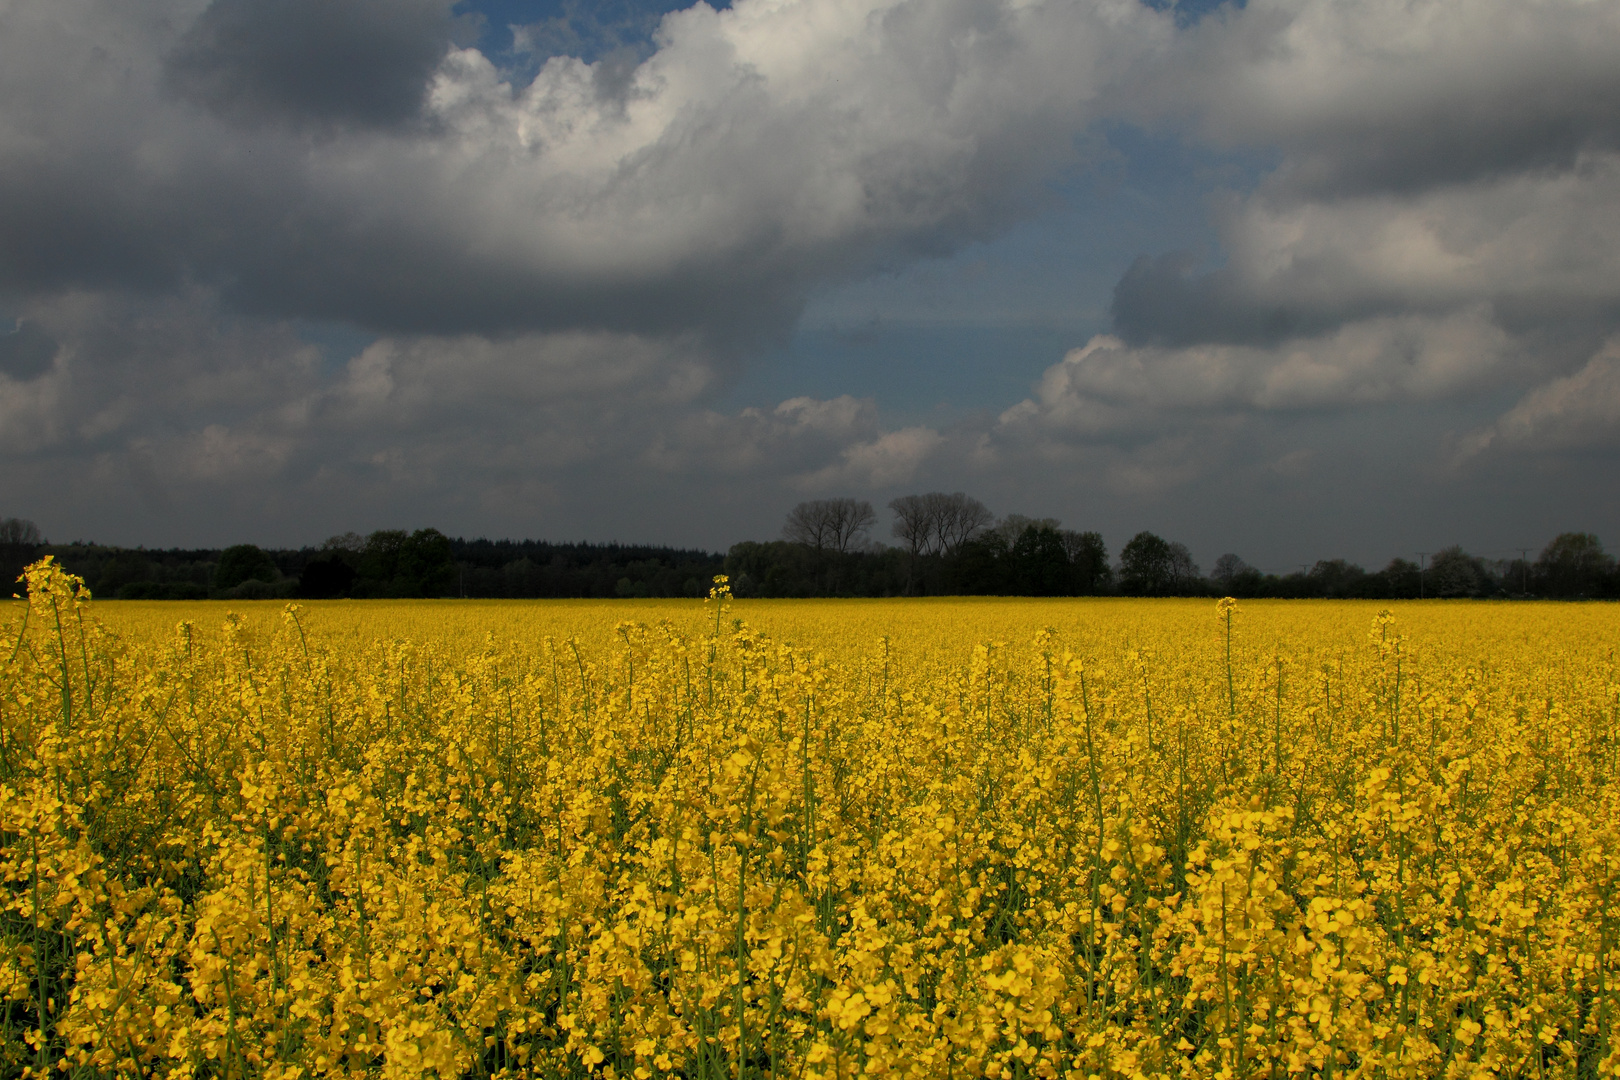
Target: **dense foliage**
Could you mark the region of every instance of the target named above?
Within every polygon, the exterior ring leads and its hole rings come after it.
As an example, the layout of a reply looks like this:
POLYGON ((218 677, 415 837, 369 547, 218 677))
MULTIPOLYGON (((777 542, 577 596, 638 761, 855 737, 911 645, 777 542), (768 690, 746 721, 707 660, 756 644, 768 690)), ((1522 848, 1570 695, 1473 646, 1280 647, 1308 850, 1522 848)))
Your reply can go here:
POLYGON ((782 605, 740 601, 544 605, 383 602, 373 605, 112 606, 98 622, 74 581, 46 562, 0 623, 0 1075, 850 1077, 1616 1076, 1620 965, 1620 684, 1611 606, 1266 605, 1176 601, 924 601, 782 605))
POLYGON ((0 547, 0 572, 13 581, 27 564, 49 553, 67 570, 83 578, 97 598, 141 599, 400 598, 449 596, 511 598, 701 597, 709 580, 723 569, 723 557, 712 553, 650 546, 449 539, 433 528, 413 531, 381 530, 366 537, 350 534, 334 538, 321 548, 264 549, 244 544, 222 550, 132 549, 90 544, 50 545, 34 542, 0 547))

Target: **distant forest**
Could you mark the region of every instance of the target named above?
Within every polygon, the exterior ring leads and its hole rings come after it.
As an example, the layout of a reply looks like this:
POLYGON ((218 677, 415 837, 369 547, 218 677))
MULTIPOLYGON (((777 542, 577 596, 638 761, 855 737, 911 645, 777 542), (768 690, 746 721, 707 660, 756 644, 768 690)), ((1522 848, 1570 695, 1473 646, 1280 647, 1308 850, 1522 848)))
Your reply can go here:
POLYGON ((869 597, 951 595, 1064 596, 1098 595, 1396 599, 1437 598, 1620 598, 1620 570, 1594 534, 1560 533, 1533 559, 1494 560, 1473 556, 1457 545, 1415 562, 1397 557, 1375 572, 1341 559, 1325 559, 1291 574, 1262 573, 1235 554, 1223 554, 1206 573, 1182 543, 1140 531, 1112 557, 1099 534, 1066 529, 1056 520, 1011 515, 998 519, 970 495, 935 492, 892 500, 894 544, 875 542, 870 535, 877 516, 870 503, 850 498, 803 501, 789 514, 778 539, 737 543, 726 554, 660 546, 450 538, 433 528, 336 535, 318 547, 275 549, 243 544, 221 549, 122 548, 83 542, 52 544, 26 519, 0 518, 0 573, 14 581, 28 563, 50 554, 102 599, 307 599, 395 597, 535 598, 695 598, 705 596, 715 575, 726 574, 737 597, 869 597))

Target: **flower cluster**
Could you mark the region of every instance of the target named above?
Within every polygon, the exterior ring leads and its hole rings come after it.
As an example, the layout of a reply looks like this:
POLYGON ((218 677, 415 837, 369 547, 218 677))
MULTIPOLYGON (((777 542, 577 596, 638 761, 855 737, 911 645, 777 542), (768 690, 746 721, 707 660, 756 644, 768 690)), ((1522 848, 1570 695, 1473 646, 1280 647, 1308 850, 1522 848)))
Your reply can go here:
POLYGON ((1618 620, 1609 608, 1253 605, 1220 607, 1213 637, 1207 603, 1009 602, 778 605, 732 600, 722 580, 703 605, 315 605, 217 615, 219 608, 118 604, 91 617, 88 594, 54 564, 38 564, 0 631, 0 1075, 311 1076, 893 1077, 1613 1076, 1620 1072, 1620 677, 1611 654, 1618 620))

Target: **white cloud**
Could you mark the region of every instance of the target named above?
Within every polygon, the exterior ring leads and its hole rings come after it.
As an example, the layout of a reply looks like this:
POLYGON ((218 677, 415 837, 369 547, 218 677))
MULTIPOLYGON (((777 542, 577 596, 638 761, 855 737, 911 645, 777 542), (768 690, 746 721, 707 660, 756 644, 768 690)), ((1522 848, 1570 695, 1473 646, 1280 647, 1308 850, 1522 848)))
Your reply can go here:
POLYGON ((689 402, 713 377, 711 358, 691 336, 657 337, 596 331, 573 331, 550 334, 535 333, 496 338, 480 335, 383 337, 349 360, 345 379, 329 396, 340 418, 345 405, 368 415, 386 416, 395 425, 430 423, 473 412, 486 416, 553 407, 568 400, 689 402))
POLYGON ((708 471, 724 475, 739 475, 766 471, 778 476, 821 467, 829 457, 836 457, 843 448, 877 435, 880 430, 875 402, 844 395, 827 401, 801 396, 783 401, 773 409, 745 408, 732 415, 706 409, 673 419, 645 451, 645 461, 665 473, 708 471))
POLYGON ((1568 171, 1528 172, 1433 188, 1416 194, 1385 193, 1324 201, 1260 198, 1248 200, 1223 224, 1222 235, 1232 270, 1250 301, 1337 312, 1363 307, 1428 309, 1482 300, 1561 305, 1611 303, 1620 298, 1620 154, 1583 154, 1568 171))
MULTIPOLYGON (((1602 336, 1620 298, 1620 7, 1586 0, 1256 0, 1240 10, 1227 7, 1179 37, 1142 95, 1137 116, 1183 125, 1207 142, 1276 154, 1277 164, 1251 191, 1227 194, 1215 212, 1222 258, 1219 269, 1197 276, 1181 257, 1141 262, 1121 280, 1113 308, 1119 334, 1134 344, 1275 346, 1285 338, 1320 337, 1375 316, 1438 315, 1477 307, 1518 334, 1602 336)), ((1536 349, 1520 349, 1521 363, 1535 364, 1536 349)))
POLYGON ((1228 8, 1178 39, 1175 58, 1143 94, 1152 107, 1186 115, 1207 137, 1227 145, 1281 146, 1289 155, 1275 182, 1285 187, 1324 194, 1372 188, 1405 189, 1502 172, 1568 165, 1582 148, 1615 144, 1620 131, 1620 8, 1591 0, 1253 0, 1240 10, 1228 8))
POLYGON ((1515 341, 1475 307, 1446 316, 1386 316, 1349 323, 1318 337, 1288 339, 1275 346, 1204 345, 1183 347, 1131 347, 1115 336, 1097 336, 1045 372, 1032 397, 1004 411, 998 422, 999 432, 1034 430, 1065 438, 1097 440, 1170 426, 1193 416, 1243 412, 1336 409, 1408 399, 1433 399, 1474 391, 1490 382, 1515 353, 1515 341))
POLYGON ((888 432, 875 439, 847 446, 840 452, 840 461, 795 478, 795 485, 804 490, 820 492, 849 487, 864 491, 910 483, 931 456, 947 441, 938 431, 927 427, 915 426, 888 432))

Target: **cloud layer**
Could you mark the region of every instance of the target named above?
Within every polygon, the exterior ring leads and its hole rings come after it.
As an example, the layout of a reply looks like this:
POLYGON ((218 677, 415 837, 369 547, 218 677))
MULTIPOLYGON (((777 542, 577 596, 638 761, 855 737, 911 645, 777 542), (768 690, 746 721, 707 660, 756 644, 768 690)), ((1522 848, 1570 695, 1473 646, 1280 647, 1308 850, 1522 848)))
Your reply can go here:
POLYGON ((163 0, 16 0, 0 17, 0 375, 0 449, 9 479, 4 510, 162 543, 255 535, 284 542, 408 519, 465 531, 631 536, 713 544, 773 532, 780 512, 804 495, 942 486, 1000 493, 995 509, 1175 525, 1241 490, 1307 500, 1353 441, 1388 448, 1356 459, 1365 491, 1405 482, 1414 455, 1451 491, 1541 469, 1538 491, 1591 488, 1620 423, 1613 406, 1620 290, 1620 10, 1584 0, 1253 0, 1187 24, 1134 0, 756 0, 670 13, 646 48, 500 67, 563 30, 520 27, 511 55, 484 54, 448 0, 163 0), (800 310, 817 292, 962 251, 1052 207, 1051 181, 1111 162, 1106 132, 1121 123, 1263 164, 1256 179, 1208 186, 1213 250, 1148 252, 1115 271, 1110 330, 1055 361, 1024 401, 972 402, 948 415, 884 411, 860 384, 824 398, 723 404, 737 374, 791 336, 800 310))
POLYGON ((234 305, 260 313, 347 320, 380 331, 701 330, 723 341, 786 331, 810 286, 945 250, 1013 221, 1099 112, 1099 98, 1157 46, 1165 20, 1130 0, 1081 5, 986 0, 745 3, 719 13, 702 4, 664 18, 656 52, 628 73, 558 55, 526 85, 516 84, 479 51, 451 45, 448 5, 440 0, 188 4, 130 6, 100 0, 13 4, 0 18, 8 49, 33 58, 1 75, 5 267, 1 281, 13 288, 115 286, 144 289, 182 280, 221 287, 234 305))

